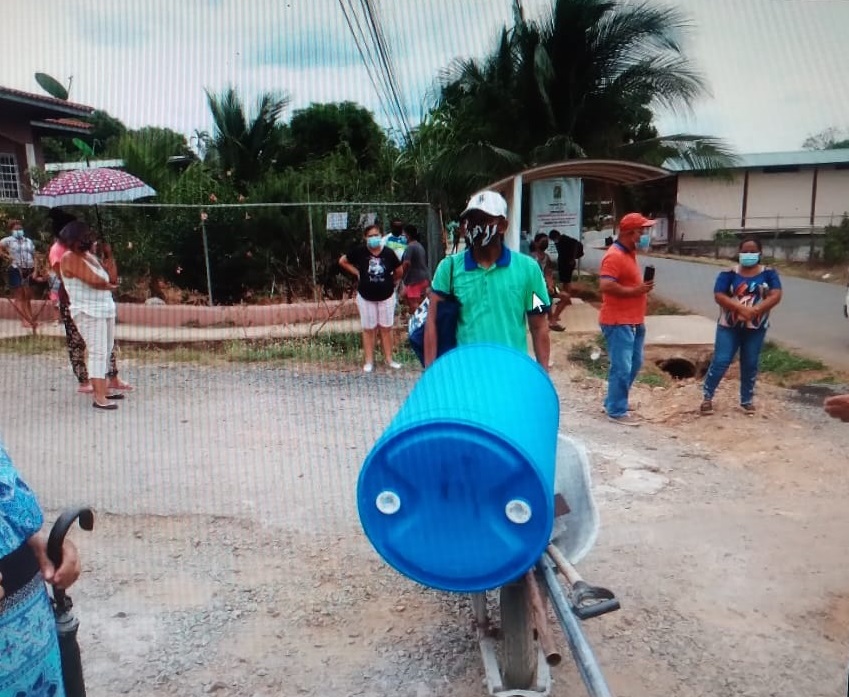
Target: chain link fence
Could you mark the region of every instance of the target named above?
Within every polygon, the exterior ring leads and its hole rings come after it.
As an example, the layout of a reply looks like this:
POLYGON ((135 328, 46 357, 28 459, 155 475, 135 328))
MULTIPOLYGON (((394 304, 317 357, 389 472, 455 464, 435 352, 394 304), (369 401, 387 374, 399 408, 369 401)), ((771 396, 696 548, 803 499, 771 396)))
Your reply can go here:
MULTIPOLYGON (((343 202, 206 204, 109 203, 94 207, 69 207, 64 210, 89 222, 112 246, 121 274, 119 300, 141 302, 156 296, 170 303, 206 304, 279 303, 340 299, 353 292, 353 281, 338 268, 338 258, 361 240, 364 227, 376 222, 387 235, 392 219, 417 226, 428 252, 429 262, 433 268, 445 252, 440 213, 424 202, 343 202)), ((47 209, 24 205, 2 207, 4 216, 25 218, 28 236, 35 240, 39 252, 45 257, 53 238, 47 209)))
POLYGON ((824 259, 827 243, 828 231, 840 226, 843 216, 831 214, 815 217, 812 224, 810 216, 747 216, 742 226, 740 217, 713 217, 702 215, 687 215, 675 217, 674 232, 669 245, 677 254, 712 255, 718 258, 733 257, 736 253, 740 240, 749 236, 759 238, 764 248, 764 254, 771 259, 794 262, 820 261, 824 259))

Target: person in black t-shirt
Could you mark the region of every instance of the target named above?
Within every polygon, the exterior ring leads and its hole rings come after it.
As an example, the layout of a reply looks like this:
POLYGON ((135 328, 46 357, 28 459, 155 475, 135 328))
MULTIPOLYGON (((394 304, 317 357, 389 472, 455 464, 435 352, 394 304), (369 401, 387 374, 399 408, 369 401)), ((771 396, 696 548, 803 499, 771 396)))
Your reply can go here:
POLYGON ((582 243, 578 240, 568 235, 563 235, 557 230, 551 230, 548 235, 549 238, 556 248, 558 253, 558 258, 557 263, 559 280, 565 290, 569 291, 576 265, 577 260, 583 257, 584 251, 582 243))
POLYGON ((384 246, 379 226, 373 225, 365 229, 364 236, 365 244, 357 246, 339 259, 339 266, 358 279, 357 292, 357 304, 360 315, 363 332, 364 372, 369 373, 373 371, 374 361, 375 336, 378 329, 380 334, 386 364, 393 369, 398 369, 402 366, 392 359, 392 331, 396 303, 395 288, 404 270, 396 253, 384 246))

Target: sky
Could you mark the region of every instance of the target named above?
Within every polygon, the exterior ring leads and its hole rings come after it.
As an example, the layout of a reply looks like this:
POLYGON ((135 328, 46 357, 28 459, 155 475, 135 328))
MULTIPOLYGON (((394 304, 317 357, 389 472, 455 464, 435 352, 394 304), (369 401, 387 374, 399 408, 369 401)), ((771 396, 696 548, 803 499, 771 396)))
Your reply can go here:
MULTIPOLYGON (((290 112, 316 102, 352 100, 372 110, 383 125, 389 124, 337 0, 0 0, 0 15, 7 40, 0 68, 0 85, 40 93, 33 73, 47 72, 66 84, 72 75, 71 100, 108 111, 131 128, 153 125, 170 127, 187 135, 211 128, 204 88, 217 92, 232 84, 250 105, 261 91, 286 92, 291 98, 290 112)), ((684 38, 685 53, 706 79, 711 92, 688 113, 657 112, 657 121, 661 134, 689 132, 722 137, 739 153, 799 150, 806 137, 830 127, 849 129, 849 0, 653 0, 676 7, 690 22, 684 38)), ((512 22, 512 0, 373 0, 380 14, 406 108, 413 124, 423 115, 437 75, 456 58, 481 57, 491 49, 501 27, 512 22)), ((523 0, 526 17, 535 18, 551 6, 551 0, 523 0)))

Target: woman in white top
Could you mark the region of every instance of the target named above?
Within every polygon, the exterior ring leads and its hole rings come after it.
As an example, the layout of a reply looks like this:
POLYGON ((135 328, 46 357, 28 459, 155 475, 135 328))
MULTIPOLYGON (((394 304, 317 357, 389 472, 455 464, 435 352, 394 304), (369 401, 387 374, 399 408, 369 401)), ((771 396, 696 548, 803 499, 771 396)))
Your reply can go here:
POLYGON ((108 395, 106 376, 110 355, 113 350, 116 309, 111 292, 117 288, 117 270, 111 257, 102 263, 90 252, 95 238, 87 224, 81 221, 73 221, 65 226, 60 233, 60 241, 68 250, 61 259, 60 268, 62 279, 70 300, 70 313, 87 346, 87 367, 94 394, 93 408, 115 410, 118 405, 109 400, 120 399, 123 395, 108 395))

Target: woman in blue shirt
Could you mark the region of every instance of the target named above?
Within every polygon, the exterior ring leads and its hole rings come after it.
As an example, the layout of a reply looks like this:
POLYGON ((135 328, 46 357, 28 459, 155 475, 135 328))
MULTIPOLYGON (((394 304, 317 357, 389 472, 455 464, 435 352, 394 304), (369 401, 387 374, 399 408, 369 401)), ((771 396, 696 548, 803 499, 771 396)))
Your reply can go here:
POLYGON ((760 355, 769 323, 769 311, 780 302, 782 295, 781 283, 777 271, 762 264, 762 244, 757 238, 746 238, 739 244, 738 265, 719 274, 714 287, 714 297, 721 310, 717 326, 714 355, 703 385, 703 400, 699 412, 705 416, 713 413, 713 395, 739 349, 740 355, 740 404, 746 415, 754 415, 753 397, 760 355))
POLYGON ((41 531, 43 516, 35 495, 21 479, 0 440, 0 697, 47 695, 51 697, 64 697, 59 649, 52 606, 45 586, 45 581, 63 589, 72 584, 80 574, 79 558, 75 547, 67 539, 63 548, 63 560, 60 569, 54 569, 46 555, 46 538, 41 531))

